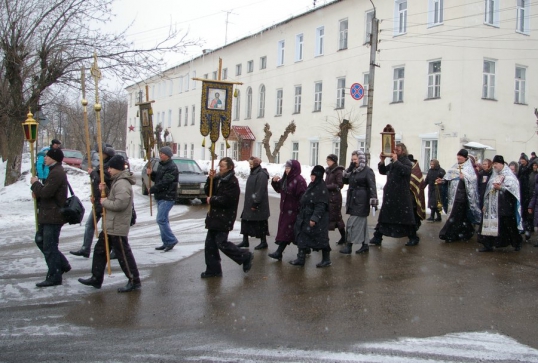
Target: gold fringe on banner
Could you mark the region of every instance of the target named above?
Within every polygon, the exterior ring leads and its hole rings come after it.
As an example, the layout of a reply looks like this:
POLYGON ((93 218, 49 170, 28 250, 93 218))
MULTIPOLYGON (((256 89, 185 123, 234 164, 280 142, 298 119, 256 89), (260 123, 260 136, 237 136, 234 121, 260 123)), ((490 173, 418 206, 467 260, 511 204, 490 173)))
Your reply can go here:
POLYGON ((205 147, 205 138, 204 136, 202 143, 202 147, 205 147))

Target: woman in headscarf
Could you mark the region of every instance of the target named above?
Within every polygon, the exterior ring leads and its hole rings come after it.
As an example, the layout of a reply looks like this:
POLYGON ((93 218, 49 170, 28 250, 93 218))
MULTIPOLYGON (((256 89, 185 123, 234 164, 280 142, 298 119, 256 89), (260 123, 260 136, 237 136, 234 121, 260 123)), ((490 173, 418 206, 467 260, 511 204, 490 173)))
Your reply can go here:
POLYGON ((305 263, 306 250, 311 249, 315 251, 322 250, 322 261, 315 266, 319 268, 327 267, 331 265, 329 240, 328 233, 329 217, 328 213, 329 205, 329 195, 323 176, 325 172, 325 168, 320 165, 316 165, 311 172, 311 182, 300 200, 300 208, 294 228, 295 238, 295 242, 298 247, 298 252, 297 259, 289 262, 293 265, 303 266, 305 263))
POLYGON ((339 252, 345 254, 351 254, 353 244, 361 244, 361 248, 355 252, 358 254, 368 252, 369 250, 368 242, 370 238, 368 231, 367 218, 370 213, 371 206, 377 207, 377 198, 375 174, 371 168, 367 166, 366 154, 363 151, 357 150, 352 152, 350 166, 344 173, 343 182, 349 185, 346 201, 346 213, 350 215, 347 221, 346 230, 346 246, 339 252))
POLYGON ((436 178, 443 178, 446 173, 444 169, 440 167, 439 161, 433 158, 430 162, 430 168, 428 171, 425 181, 425 183, 428 187, 428 207, 431 211, 431 216, 426 220, 431 222, 436 221, 441 221, 441 210, 438 209, 438 203, 441 202, 441 192, 440 187, 436 185, 436 178), (434 217, 437 215, 437 218, 434 217))
POLYGON ((345 243, 345 224, 342 217, 342 197, 341 190, 343 186, 343 175, 344 167, 338 165, 338 156, 334 154, 328 154, 326 161, 328 166, 325 171, 325 181, 329 194, 329 230, 334 231, 337 227, 341 237, 337 244, 339 245, 345 243))
POLYGON ((271 183, 274 190, 280 194, 280 210, 278 224, 278 229, 275 241, 278 247, 276 251, 267 256, 281 261, 283 252, 288 245, 295 240, 294 235, 294 227, 299 210, 300 200, 307 188, 306 180, 301 175, 301 164, 296 160, 288 160, 285 165, 285 172, 283 177, 274 176, 271 183))

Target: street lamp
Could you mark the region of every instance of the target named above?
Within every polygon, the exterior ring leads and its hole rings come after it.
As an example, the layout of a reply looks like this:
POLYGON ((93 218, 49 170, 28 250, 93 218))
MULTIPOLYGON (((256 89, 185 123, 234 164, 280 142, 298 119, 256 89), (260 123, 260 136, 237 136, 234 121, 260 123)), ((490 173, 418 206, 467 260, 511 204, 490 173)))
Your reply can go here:
MULTIPOLYGON (((23 130, 25 139, 30 143, 31 167, 31 172, 33 177, 35 177, 36 173, 34 159, 34 142, 36 141, 38 128, 38 124, 35 119, 34 119, 30 109, 29 110, 26 121, 22 123, 23 130)), ((37 212, 37 205, 35 197, 34 199, 34 209, 36 228, 36 232, 38 227, 37 212)))

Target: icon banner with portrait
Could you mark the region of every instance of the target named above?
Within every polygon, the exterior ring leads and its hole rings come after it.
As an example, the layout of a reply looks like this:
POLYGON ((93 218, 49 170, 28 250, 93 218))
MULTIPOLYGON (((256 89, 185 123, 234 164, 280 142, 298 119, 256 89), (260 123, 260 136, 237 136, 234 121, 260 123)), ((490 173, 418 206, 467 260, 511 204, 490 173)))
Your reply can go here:
POLYGON ((200 131, 203 137, 210 135, 211 142, 215 142, 219 139, 221 131, 225 139, 229 137, 231 128, 231 116, 233 89, 233 84, 228 82, 208 81, 203 80, 202 90, 200 131))

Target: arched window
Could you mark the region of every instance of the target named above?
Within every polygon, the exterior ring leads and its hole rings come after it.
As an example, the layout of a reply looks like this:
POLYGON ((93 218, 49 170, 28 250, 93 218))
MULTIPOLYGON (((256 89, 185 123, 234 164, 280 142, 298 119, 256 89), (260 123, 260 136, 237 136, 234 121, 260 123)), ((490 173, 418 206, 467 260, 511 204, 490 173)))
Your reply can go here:
POLYGON ((246 113, 246 119, 250 119, 252 115, 252 88, 250 87, 247 88, 246 113))
POLYGON ((263 118, 265 113, 265 86, 262 84, 260 87, 259 106, 258 114, 258 118, 263 118))

